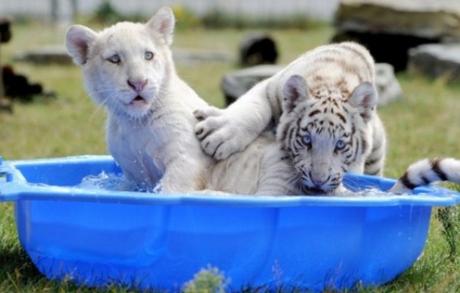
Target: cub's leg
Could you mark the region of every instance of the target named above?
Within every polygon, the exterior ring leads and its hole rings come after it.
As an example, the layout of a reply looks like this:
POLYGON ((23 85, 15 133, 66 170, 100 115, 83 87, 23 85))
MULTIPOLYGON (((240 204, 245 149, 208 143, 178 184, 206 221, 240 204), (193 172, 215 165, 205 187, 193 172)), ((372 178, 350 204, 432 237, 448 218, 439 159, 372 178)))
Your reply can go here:
POLYGON ((204 151, 209 155, 218 160, 227 159, 230 155, 243 150, 266 128, 270 121, 272 116, 272 109, 266 94, 269 79, 259 83, 226 109, 222 110, 213 107, 209 107, 204 109, 199 109, 194 112, 195 117, 200 120, 195 127, 195 132, 199 140, 204 151))
POLYGON ((193 192, 206 189, 207 185, 207 179, 209 176, 208 171, 209 167, 203 164, 199 161, 192 158, 179 155, 177 158, 169 163, 164 174, 159 183, 160 193, 168 194, 193 192))

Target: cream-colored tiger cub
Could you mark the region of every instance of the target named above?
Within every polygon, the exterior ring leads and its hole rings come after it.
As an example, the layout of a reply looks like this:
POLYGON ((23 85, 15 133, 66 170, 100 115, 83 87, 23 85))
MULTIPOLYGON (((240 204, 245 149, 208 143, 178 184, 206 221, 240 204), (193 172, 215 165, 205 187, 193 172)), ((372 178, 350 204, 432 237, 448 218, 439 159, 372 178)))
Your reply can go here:
POLYGON ((192 113, 194 109, 208 105, 176 74, 170 48, 173 38, 175 19, 171 9, 164 6, 146 24, 121 22, 99 32, 94 31, 84 26, 74 25, 68 31, 66 37, 66 46, 75 63, 81 66, 87 91, 96 103, 105 106, 108 111, 107 134, 108 149, 120 166, 127 179, 147 187, 154 187, 159 179, 163 193, 185 192, 205 189, 210 167, 214 165, 213 159, 203 153, 198 142, 193 133, 196 120, 192 113))
POLYGON ((390 192, 401 194, 409 192, 416 187, 429 184, 438 181, 448 181, 460 184, 460 160, 449 158, 444 158, 442 159, 437 158, 433 159, 424 159, 411 164, 406 171, 403 176, 401 176, 394 186, 390 190, 390 192))
POLYGON ((374 62, 368 51, 360 45, 352 42, 321 46, 302 55, 277 74, 259 83, 226 109, 222 110, 212 107, 206 107, 196 111, 195 115, 200 122, 195 127, 196 133, 205 152, 219 160, 227 158, 234 153, 242 151, 257 137, 274 122, 278 126, 276 135, 296 172, 300 176, 307 191, 318 193, 330 193, 340 188, 344 172, 350 171, 375 175, 382 175, 386 149, 386 135, 381 121, 376 111, 378 98, 375 86, 374 62), (287 90, 287 95, 283 93, 286 83, 293 76, 298 76, 287 90), (289 102, 284 114, 282 105, 289 96, 296 98, 289 102))

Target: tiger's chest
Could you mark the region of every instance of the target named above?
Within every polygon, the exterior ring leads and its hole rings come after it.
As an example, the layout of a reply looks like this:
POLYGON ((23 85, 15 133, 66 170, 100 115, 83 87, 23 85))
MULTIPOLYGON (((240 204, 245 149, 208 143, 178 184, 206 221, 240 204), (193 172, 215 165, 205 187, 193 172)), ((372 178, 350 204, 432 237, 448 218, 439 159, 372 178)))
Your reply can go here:
POLYGON ((143 182, 152 187, 162 176, 165 170, 164 162, 156 155, 161 147, 159 143, 162 139, 149 128, 144 127, 136 129, 121 129, 111 130, 108 135, 108 141, 109 151, 120 166, 128 179, 138 182, 143 182))

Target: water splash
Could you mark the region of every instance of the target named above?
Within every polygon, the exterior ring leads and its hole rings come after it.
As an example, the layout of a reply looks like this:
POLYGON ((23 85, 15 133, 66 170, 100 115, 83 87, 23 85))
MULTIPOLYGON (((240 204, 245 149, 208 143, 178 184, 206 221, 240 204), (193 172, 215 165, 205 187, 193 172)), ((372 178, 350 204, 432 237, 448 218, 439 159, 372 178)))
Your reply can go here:
POLYGON ((141 192, 158 193, 161 191, 161 187, 159 183, 153 188, 144 184, 137 184, 133 182, 128 180, 125 176, 121 174, 107 173, 103 171, 97 175, 89 175, 83 178, 80 184, 74 187, 83 189, 96 190, 124 191, 132 191, 141 192))
POLYGON ((380 197, 397 196, 397 194, 386 192, 381 190, 377 188, 369 187, 370 188, 365 188, 360 190, 354 191, 347 190, 340 194, 339 196, 355 197, 380 197))
MULTIPOLYGON (((103 171, 96 175, 89 175, 83 178, 80 184, 74 187, 83 189, 96 190, 123 191, 129 191, 153 193, 156 194, 161 193, 162 189, 161 184, 157 184, 154 188, 145 184, 136 184, 130 181, 122 174, 107 173, 103 171)), ((341 197, 381 197, 396 196, 396 194, 386 192, 374 187, 368 187, 363 189, 351 190, 348 189, 334 195, 341 197)))

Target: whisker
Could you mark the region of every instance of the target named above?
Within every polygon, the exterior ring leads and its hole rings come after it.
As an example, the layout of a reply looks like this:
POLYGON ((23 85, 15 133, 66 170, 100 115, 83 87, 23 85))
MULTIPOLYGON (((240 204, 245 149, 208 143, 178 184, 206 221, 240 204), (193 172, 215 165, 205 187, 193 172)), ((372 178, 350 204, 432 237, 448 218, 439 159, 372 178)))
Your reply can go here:
POLYGON ((96 114, 100 114, 100 112, 104 110, 104 108, 107 104, 107 102, 108 98, 105 98, 100 104, 96 104, 96 106, 90 116, 89 119, 92 120, 95 118, 96 114))

